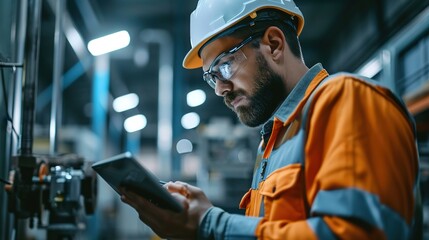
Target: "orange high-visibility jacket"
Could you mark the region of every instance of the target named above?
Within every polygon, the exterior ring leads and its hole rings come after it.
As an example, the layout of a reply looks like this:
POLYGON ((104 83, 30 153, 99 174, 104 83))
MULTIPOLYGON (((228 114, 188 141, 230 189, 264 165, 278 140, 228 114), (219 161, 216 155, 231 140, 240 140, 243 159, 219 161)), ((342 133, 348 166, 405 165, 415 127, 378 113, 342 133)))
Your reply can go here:
POLYGON ((370 82, 349 74, 329 75, 318 63, 302 78, 273 116, 262 128, 263 139, 259 148, 252 185, 241 201, 240 206, 246 209, 246 216, 229 214, 218 208, 213 207, 206 214, 200 226, 199 238, 204 239, 399 239, 406 239, 410 237, 414 217, 418 175, 418 155, 415 141, 414 126, 408 113, 399 100, 388 90, 370 82))

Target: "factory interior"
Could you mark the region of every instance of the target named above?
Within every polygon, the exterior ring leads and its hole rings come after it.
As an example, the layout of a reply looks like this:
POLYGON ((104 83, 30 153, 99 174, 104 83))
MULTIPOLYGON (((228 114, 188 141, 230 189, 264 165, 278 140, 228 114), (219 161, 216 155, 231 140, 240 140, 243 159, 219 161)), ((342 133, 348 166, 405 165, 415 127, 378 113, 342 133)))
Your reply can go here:
MULTIPOLYGON (((203 189, 213 204, 232 213, 244 213, 238 206, 241 198, 251 183, 257 149, 260 139, 260 129, 247 127, 240 123, 235 113, 226 107, 223 101, 203 79, 201 69, 186 69, 182 67, 183 58, 190 48, 189 16, 197 4, 196 0, 0 0, 0 66, 1 70, 0 113, 0 179, 9 179, 16 160, 32 162, 48 161, 58 165, 56 170, 51 169, 52 178, 61 178, 62 166, 79 165, 79 169, 72 173, 83 179, 77 205, 66 206, 74 213, 71 219, 56 222, 52 214, 54 206, 45 206, 42 200, 30 196, 24 197, 17 202, 4 191, 0 191, 0 239, 57 239, 58 232, 73 232, 71 239, 159 239, 154 232, 140 221, 135 210, 122 202, 119 195, 91 170, 91 164, 124 152, 131 152, 140 163, 164 181, 183 181, 203 189), (98 55, 91 51, 89 42, 112 33, 125 34, 127 45, 111 52, 98 55)), ((363 75, 384 84, 401 97, 415 120, 420 161, 420 187, 422 192, 424 239, 429 239, 429 0, 358 0, 295 0, 305 17, 305 24, 300 40, 306 65, 310 67, 319 62, 331 73, 344 71, 363 75)), ((52 183, 44 188, 48 195, 58 190, 52 183)))

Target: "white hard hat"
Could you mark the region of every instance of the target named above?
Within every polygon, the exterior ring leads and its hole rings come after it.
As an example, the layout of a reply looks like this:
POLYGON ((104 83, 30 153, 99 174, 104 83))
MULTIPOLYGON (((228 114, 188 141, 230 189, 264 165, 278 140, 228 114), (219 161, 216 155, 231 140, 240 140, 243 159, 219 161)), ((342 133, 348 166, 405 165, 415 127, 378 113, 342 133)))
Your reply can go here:
POLYGON ((256 11, 269 8, 282 11, 297 19, 297 34, 300 34, 304 25, 304 18, 300 10, 295 4, 293 0, 250 0, 246 1, 242 0, 199 0, 196 9, 191 13, 190 26, 191 49, 186 55, 183 62, 183 67, 190 69, 197 68, 202 66, 202 61, 199 55, 200 48, 212 38, 220 33, 233 26, 248 16, 254 17, 256 15, 256 11))

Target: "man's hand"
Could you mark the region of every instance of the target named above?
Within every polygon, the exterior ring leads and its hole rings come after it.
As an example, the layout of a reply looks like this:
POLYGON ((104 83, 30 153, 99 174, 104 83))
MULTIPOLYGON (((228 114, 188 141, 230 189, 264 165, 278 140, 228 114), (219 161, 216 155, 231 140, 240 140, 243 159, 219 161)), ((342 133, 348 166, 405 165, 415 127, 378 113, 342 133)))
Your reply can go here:
POLYGON ((177 213, 167 210, 159 208, 145 199, 144 196, 141 196, 134 192, 125 189, 121 189, 122 195, 121 197, 122 201, 128 204, 138 212, 140 220, 146 224, 158 235, 163 238, 186 239, 196 239, 198 227, 201 220, 205 213, 212 205, 201 189, 182 182, 169 182, 163 186, 176 198, 178 202, 182 204, 184 209, 181 213, 177 213))

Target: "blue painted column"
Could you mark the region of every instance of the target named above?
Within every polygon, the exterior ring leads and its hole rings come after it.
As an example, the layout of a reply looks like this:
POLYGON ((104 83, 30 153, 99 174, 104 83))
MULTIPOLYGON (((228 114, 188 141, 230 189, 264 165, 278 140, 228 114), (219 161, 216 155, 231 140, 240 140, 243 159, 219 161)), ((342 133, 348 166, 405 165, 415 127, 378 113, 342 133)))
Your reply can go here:
MULTIPOLYGON (((97 143, 94 145, 98 147, 95 149, 91 160, 98 161, 105 158, 106 135, 107 129, 108 99, 110 76, 110 59, 108 53, 94 58, 94 68, 92 90, 92 130, 96 138, 97 143)), ((91 237, 93 239, 97 239, 100 235, 100 227, 102 222, 101 218, 100 206, 94 214, 88 218, 88 225, 86 231, 91 237)), ((99 197, 99 206, 102 205, 99 197)))
POLYGON ((140 152, 141 134, 141 132, 140 130, 135 132, 130 133, 126 133, 126 151, 128 151, 135 155, 138 155, 140 152))
POLYGON ((98 142, 96 151, 94 154, 95 161, 105 158, 104 153, 106 142, 106 131, 108 107, 108 95, 109 91, 110 71, 110 59, 108 53, 100 56, 95 57, 94 68, 93 84, 92 95, 92 129, 96 137, 98 142))

